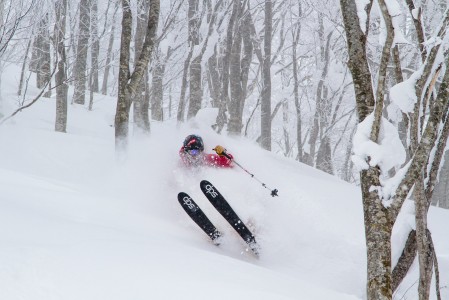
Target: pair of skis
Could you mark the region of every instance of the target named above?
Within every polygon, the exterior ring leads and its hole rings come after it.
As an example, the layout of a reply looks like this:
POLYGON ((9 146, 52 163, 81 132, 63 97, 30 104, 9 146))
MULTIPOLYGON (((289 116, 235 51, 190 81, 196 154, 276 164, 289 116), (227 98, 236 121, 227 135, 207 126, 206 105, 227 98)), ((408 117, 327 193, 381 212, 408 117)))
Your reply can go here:
MULTIPOLYGON (((250 250, 257 256, 259 255, 259 247, 254 236, 244 223, 235 212, 219 191, 207 180, 203 180, 200 184, 201 190, 211 203, 217 210, 228 222, 248 245, 250 250)), ((180 192, 178 195, 178 200, 185 211, 191 218, 209 237, 216 245, 220 245, 220 238, 222 234, 213 224, 200 208, 188 194, 184 192, 180 192)))

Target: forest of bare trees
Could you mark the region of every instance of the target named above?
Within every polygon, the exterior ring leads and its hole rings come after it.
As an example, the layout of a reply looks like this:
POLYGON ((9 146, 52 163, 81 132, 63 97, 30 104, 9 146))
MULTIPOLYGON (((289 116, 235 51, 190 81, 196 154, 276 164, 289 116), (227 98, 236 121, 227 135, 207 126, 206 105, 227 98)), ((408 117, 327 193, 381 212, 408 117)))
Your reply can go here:
POLYGON ((438 269, 431 233, 427 226, 427 214, 430 204, 449 209, 449 153, 446 148, 449 131, 449 74, 446 70, 449 59, 449 13, 447 1, 403 0, 320 0, 111 0, 107 1, 89 0, 1 0, 0 5, 0 75, 10 65, 16 66, 20 75, 17 81, 17 107, 6 110, 0 96, 0 124, 43 98, 55 99, 55 131, 66 132, 70 126, 67 107, 72 104, 92 111, 100 94, 109 96, 116 108, 114 127, 117 151, 125 151, 130 133, 146 135, 151 134, 151 122, 190 122, 202 108, 214 108, 216 121, 212 128, 218 133, 245 137, 258 143, 260 147, 316 168, 362 187, 367 254, 367 299, 391 299, 417 256, 420 268, 419 289, 420 299, 428 299, 432 276, 436 276, 438 289, 438 269), (354 148, 360 140, 361 128, 369 127, 368 141, 380 145, 390 124, 405 150, 405 160, 387 168, 368 154, 359 158, 365 163, 354 163, 354 148), (394 249, 391 244, 394 223, 406 199, 415 200, 416 230, 411 230, 404 249, 394 249), (393 252, 402 254, 396 263, 391 260, 393 252), (401 106, 403 97, 411 104, 407 107, 401 106), (396 178, 396 186, 387 185, 396 178))

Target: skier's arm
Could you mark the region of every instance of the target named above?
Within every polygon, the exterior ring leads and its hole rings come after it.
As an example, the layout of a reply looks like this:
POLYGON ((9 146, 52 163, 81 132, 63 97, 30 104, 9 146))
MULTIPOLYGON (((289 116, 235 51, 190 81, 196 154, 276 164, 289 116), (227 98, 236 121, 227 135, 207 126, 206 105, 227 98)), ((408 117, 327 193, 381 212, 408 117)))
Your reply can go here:
POLYGON ((214 161, 214 164, 217 165, 224 167, 229 167, 233 166, 231 165, 233 157, 232 154, 228 153, 226 149, 222 146, 218 145, 213 149, 217 154, 219 156, 213 155, 211 155, 211 157, 214 161))

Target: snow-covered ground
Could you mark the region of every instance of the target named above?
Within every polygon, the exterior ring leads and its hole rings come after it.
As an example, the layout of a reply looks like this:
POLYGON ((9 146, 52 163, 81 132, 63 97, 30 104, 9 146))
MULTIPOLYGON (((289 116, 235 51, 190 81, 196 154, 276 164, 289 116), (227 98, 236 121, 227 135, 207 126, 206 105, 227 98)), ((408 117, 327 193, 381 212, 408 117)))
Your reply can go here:
MULTIPOLYGON (((93 112, 79 105, 69 105, 68 133, 54 133, 55 98, 43 99, 0 126, 0 299, 50 300, 55 299, 97 300, 152 299, 364 299, 366 272, 363 217, 359 188, 297 162, 260 149, 256 144, 245 139, 218 135, 208 127, 215 111, 204 109, 194 121, 179 127, 172 121, 151 124, 153 133, 147 138, 133 136, 127 158, 118 162, 114 152, 114 98, 97 95, 93 112), (224 145, 237 161, 270 187, 279 189, 279 197, 272 198, 269 191, 239 168, 186 170, 179 164, 178 151, 185 136, 192 133, 201 134, 208 152, 217 144, 224 145), (262 249, 259 260, 245 250, 245 244, 200 192, 199 183, 203 178, 212 181, 244 220, 250 224, 262 249), (223 243, 218 247, 209 242, 207 237, 188 217, 176 201, 179 191, 187 191, 225 235, 223 243)), ((432 207, 428 217, 438 255, 443 299, 448 298, 449 268, 448 211, 432 207)), ((413 205, 407 202, 395 228, 393 261, 397 260, 409 229, 413 224, 413 205)), ((4 74, 1 91, 6 112, 12 112, 18 103, 15 94, 18 79, 4 74)), ((417 299, 417 262, 395 295, 395 299, 417 299)), ((436 299, 433 287, 431 299, 436 299)))

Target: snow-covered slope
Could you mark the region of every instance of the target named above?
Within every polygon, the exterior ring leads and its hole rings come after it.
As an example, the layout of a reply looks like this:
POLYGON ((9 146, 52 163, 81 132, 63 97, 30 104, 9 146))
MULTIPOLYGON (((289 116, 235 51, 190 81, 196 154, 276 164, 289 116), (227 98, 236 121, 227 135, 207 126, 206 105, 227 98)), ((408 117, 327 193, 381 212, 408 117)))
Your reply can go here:
MULTIPOLYGON (((262 150, 257 145, 242 138, 235 138, 215 134, 208 125, 215 111, 204 109, 194 121, 179 128, 174 122, 152 123, 152 134, 147 138, 133 136, 126 160, 117 163, 114 151, 113 124, 115 99, 98 95, 92 112, 81 106, 69 106, 68 132, 64 134, 53 132, 55 103, 53 98, 41 100, 0 127, 0 299, 52 300, 59 299, 275 299, 363 299, 365 287, 365 257, 363 216, 359 188, 299 163, 262 150), (184 137, 191 132, 202 135, 208 152, 217 144, 224 145, 237 161, 270 187, 279 189, 279 197, 272 198, 269 191, 239 168, 186 170, 179 164, 178 151, 184 137), (243 219, 251 225, 262 248, 261 258, 257 259, 245 251, 245 245, 200 192, 199 181, 206 178, 216 185, 243 219), (218 247, 210 243, 207 237, 187 216, 177 202, 176 196, 180 190, 189 193, 225 235, 223 244, 218 247)), ((441 286, 448 285, 449 245, 447 238, 448 211, 432 208, 430 220, 440 263, 441 286)), ((407 204, 395 231, 395 260, 404 242, 404 234, 413 222, 411 205, 407 204)), ((407 277, 395 298, 416 299, 416 265, 414 275, 407 277)), ((15 103, 13 88, 2 91, 5 103, 12 110, 15 103)), ((442 289, 443 296, 449 297, 448 289, 442 289)))

